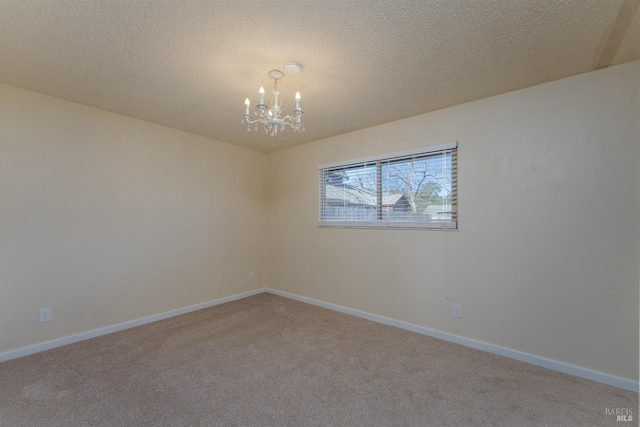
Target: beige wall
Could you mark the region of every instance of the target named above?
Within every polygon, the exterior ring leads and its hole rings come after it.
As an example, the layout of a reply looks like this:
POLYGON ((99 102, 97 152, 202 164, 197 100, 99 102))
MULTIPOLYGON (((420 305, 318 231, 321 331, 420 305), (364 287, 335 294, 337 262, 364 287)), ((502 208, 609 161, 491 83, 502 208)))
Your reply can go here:
POLYGON ((269 287, 377 314, 627 378, 638 380, 640 201, 639 105, 640 69, 639 61, 606 69, 271 153, 267 158, 268 190, 267 258, 269 287), (317 165, 452 141, 459 141, 459 232, 318 228, 318 182, 317 165), (451 303, 462 303, 463 319, 451 317, 451 303))
POLYGON ((638 379, 638 318, 640 243, 640 62, 635 62, 275 152, 265 154, 0 84, 0 352, 266 286, 633 379, 638 379), (317 165, 445 142, 459 140, 460 232, 382 230, 317 229, 317 165), (38 324, 38 308, 53 307, 54 322, 38 324), (451 317, 451 302, 463 304, 463 319, 451 317), (246 276, 251 269, 257 274, 253 283, 246 276))
POLYGON ((265 178, 266 154, 0 84, 0 352, 258 288, 265 286, 265 178), (53 307, 53 322, 40 324, 37 320, 42 307, 53 307), (249 270, 255 271, 255 281, 248 281, 249 270))

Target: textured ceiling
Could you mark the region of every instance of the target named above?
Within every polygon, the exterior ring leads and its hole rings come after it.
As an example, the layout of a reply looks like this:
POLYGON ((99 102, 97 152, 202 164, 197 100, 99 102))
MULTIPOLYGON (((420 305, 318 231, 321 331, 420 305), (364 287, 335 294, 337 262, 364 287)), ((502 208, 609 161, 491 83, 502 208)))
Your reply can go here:
POLYGON ((270 151, 606 67, 640 59, 640 0, 307 0, 292 1, 197 0, 0 0, 0 82, 264 151, 270 151), (299 77, 286 77, 279 83, 287 110, 293 106, 295 90, 301 91, 306 133, 297 135, 289 130, 275 138, 254 131, 250 132, 240 123, 245 96, 256 104, 258 87, 272 85, 266 73, 291 61, 302 63, 303 71, 299 77))

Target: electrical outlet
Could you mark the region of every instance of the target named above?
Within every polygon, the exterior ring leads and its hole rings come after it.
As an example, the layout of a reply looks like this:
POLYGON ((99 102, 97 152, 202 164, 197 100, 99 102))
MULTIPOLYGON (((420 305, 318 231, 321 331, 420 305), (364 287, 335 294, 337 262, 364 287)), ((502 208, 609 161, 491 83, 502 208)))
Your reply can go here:
POLYGON ((42 308, 44 309, 40 309, 40 322, 48 322, 52 320, 52 308, 42 308))
POLYGON ((462 317, 462 313, 461 306, 460 304, 455 304, 455 303, 451 306, 453 306, 453 314, 452 312, 453 317, 457 317, 460 318, 462 317))
POLYGON ((249 281, 250 280, 254 280, 254 272, 252 271, 251 270, 248 274, 249 281))

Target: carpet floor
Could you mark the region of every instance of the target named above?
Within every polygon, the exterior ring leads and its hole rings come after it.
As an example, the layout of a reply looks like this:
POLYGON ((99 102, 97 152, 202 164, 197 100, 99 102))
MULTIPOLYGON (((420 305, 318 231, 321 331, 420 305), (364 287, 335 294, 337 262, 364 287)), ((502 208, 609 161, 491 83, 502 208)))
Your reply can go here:
POLYGON ((225 304, 13 360, 0 363, 0 426, 7 426, 307 426, 322 425, 345 426, 482 426, 564 426, 637 425, 638 394, 381 324, 265 293, 225 304), (634 423, 618 423, 615 416, 606 415, 606 408, 632 408, 634 423))

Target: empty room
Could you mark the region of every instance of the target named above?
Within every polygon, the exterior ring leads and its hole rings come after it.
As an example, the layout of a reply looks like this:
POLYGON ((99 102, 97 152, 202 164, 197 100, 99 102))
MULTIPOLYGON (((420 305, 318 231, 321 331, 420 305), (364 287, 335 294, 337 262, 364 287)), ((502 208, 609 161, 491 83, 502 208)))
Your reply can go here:
POLYGON ((640 0, 321 0, 281 1, 163 0, 0 0, 0 426, 583 426, 638 425, 640 306, 640 0))

